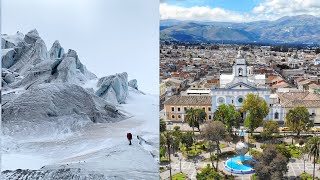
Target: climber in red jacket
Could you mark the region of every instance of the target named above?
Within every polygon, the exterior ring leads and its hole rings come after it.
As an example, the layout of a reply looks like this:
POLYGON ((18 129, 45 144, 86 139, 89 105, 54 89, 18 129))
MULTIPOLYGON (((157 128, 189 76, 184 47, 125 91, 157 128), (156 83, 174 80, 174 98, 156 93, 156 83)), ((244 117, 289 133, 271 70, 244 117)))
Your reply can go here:
POLYGON ((129 142, 129 145, 132 145, 131 141, 132 139, 132 134, 131 133, 127 133, 127 138, 129 142))

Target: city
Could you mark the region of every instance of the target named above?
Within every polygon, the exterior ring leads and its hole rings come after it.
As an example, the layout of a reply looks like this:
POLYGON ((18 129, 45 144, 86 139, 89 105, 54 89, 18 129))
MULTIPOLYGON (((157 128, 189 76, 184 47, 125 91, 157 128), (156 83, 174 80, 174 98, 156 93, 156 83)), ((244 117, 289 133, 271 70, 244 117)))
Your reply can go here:
MULTIPOLYGON (((320 133, 320 64, 319 47, 290 47, 283 45, 270 46, 202 43, 194 45, 183 43, 162 43, 160 49, 160 101, 161 107, 160 114, 161 146, 160 153, 161 161, 160 166, 161 178, 165 179, 172 177, 185 176, 185 179, 207 179, 205 175, 211 166, 216 168, 213 174, 225 179, 249 179, 262 177, 276 179, 286 177, 293 178, 307 176, 312 176, 314 167, 319 168, 318 162, 314 163, 309 159, 307 148, 301 148, 309 146, 309 138, 320 133), (267 150, 283 149, 279 152, 286 156, 283 161, 287 162, 282 168, 279 164, 277 173, 267 175, 263 174, 264 169, 254 165, 255 174, 242 172, 238 173, 233 169, 226 168, 226 161, 238 154, 236 146, 241 142, 248 144, 248 150, 243 153, 258 160, 262 159, 261 153, 267 150), (213 160, 218 163, 214 166, 213 160), (242 141, 240 135, 244 136, 242 141)), ((317 170, 316 176, 320 175, 317 170)))

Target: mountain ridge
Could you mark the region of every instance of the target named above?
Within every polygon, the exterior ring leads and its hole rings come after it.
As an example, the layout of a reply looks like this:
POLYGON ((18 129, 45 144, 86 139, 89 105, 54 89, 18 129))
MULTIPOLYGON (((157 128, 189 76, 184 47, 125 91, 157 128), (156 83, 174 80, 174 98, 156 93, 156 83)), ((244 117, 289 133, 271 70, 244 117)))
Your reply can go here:
POLYGON ((222 41, 220 40, 239 42, 239 41, 246 42, 260 42, 283 43, 319 43, 320 41, 320 18, 310 15, 299 15, 295 16, 285 16, 272 21, 263 20, 244 23, 231 22, 199 21, 182 21, 173 19, 161 20, 160 23, 160 41, 180 41, 184 42, 188 41, 195 42, 205 42, 222 41), (202 35, 198 33, 203 32, 202 35))

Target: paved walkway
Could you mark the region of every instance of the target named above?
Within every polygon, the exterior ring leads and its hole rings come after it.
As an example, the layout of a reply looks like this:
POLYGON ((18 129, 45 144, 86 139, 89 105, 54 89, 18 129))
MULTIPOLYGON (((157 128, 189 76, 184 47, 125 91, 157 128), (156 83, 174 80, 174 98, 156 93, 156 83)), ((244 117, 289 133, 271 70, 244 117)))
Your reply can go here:
MULTIPOLYGON (((200 170, 200 169, 206 167, 209 163, 211 166, 211 162, 204 162, 200 160, 196 162, 182 158, 181 165, 181 170, 185 175, 186 173, 191 180, 196 180, 196 174, 201 171, 200 170)), ((287 176, 292 179, 303 173, 304 169, 304 166, 303 159, 290 159, 290 161, 288 164, 288 170, 287 176)), ((178 157, 176 157, 172 156, 172 161, 171 165, 172 169, 172 175, 176 174, 180 172, 180 161, 178 157)), ((312 174, 313 172, 313 165, 312 163, 309 159, 305 158, 306 160, 305 165, 305 169, 307 173, 312 174)), ((251 174, 241 175, 237 174, 235 179, 238 180, 250 180, 251 174)), ((219 162, 219 170, 221 170, 227 174, 231 174, 231 173, 225 170, 224 167, 224 161, 226 160, 221 159, 219 162)), ((161 179, 169 179, 169 170, 165 171, 160 174, 161 179)), ((319 169, 320 165, 316 163, 316 177, 320 177, 320 171, 319 169)), ((233 145, 230 146, 222 149, 223 153, 225 151, 229 151, 234 149, 234 145, 232 146, 233 145)), ((210 157, 208 152, 204 154, 201 155, 205 158, 206 158, 210 157)), ((179 157, 181 157, 181 154, 179 154, 179 157)))
MULTIPOLYGON (((207 167, 207 164, 211 164, 211 162, 204 162, 200 161, 196 163, 190 160, 189 161, 183 158, 182 157, 181 166, 181 171, 186 174, 187 174, 190 179, 195 180, 197 172, 199 172, 201 168, 207 167)), ((304 172, 304 166, 303 159, 291 159, 288 165, 288 170, 287 176, 291 179, 293 179, 299 175, 304 172)), ((172 170, 172 175, 176 174, 180 172, 180 161, 178 157, 172 157, 172 164, 171 162, 172 170)), ((185 131, 190 131, 192 130, 187 123, 174 123, 171 125, 167 125, 167 129, 172 130, 174 126, 180 126, 180 130, 185 131)), ((306 159, 305 166, 305 171, 310 174, 314 173, 313 172, 313 164, 309 159, 305 158, 306 159)), ((236 180, 250 180, 251 175, 236 175, 236 180)), ((231 174, 224 169, 224 160, 220 160, 219 165, 219 170, 223 171, 227 174, 231 174)), ((165 171, 160 174, 161 179, 169 179, 169 170, 165 171)), ((231 144, 230 146, 222 149, 222 152, 234 150, 236 144, 231 144)), ((320 177, 319 164, 316 164, 316 177, 320 177)), ((257 148, 255 148, 261 151, 260 147, 261 143, 255 143, 257 148)), ((209 153, 201 154, 205 158, 209 158, 209 153)), ((255 130, 260 132, 262 131, 262 127, 260 127, 255 130)), ((291 142, 291 138, 286 138, 284 141, 291 142)), ((245 141, 248 142, 248 135, 245 136, 245 141)), ((180 158, 183 155, 179 154, 180 158)))
MULTIPOLYGON (((289 167, 289 172, 287 174, 288 177, 295 177, 303 173, 304 169, 304 164, 303 159, 291 159, 288 165, 289 167)), ((306 173, 311 174, 313 174, 313 165, 311 160, 306 159, 305 165, 305 169, 306 173)), ((316 177, 320 177, 319 164, 316 164, 316 171, 315 173, 316 177)))
MULTIPOLYGON (((194 180, 196 179, 196 175, 200 170, 200 168, 203 168, 207 166, 207 164, 212 164, 209 162, 196 162, 198 163, 183 161, 181 163, 181 169, 184 174, 187 174, 190 179, 194 180)), ((292 159, 295 161, 293 162, 289 162, 288 167, 289 167, 289 171, 286 175, 290 178, 298 177, 297 176, 303 173, 303 160, 296 159, 292 159)), ((176 174, 180 172, 180 162, 176 162, 172 163, 172 175, 176 174)), ((306 165, 305 169, 307 173, 312 174, 313 172, 313 165, 310 161, 306 161, 306 165)), ((235 175, 238 176, 234 179, 241 180, 250 180, 250 175, 235 175)), ((169 170, 166 171, 160 174, 161 178, 162 179, 169 179, 169 170)), ((230 174, 230 173, 223 169, 223 161, 219 161, 219 169, 224 171, 226 174, 230 174)), ((320 177, 319 164, 316 164, 316 177, 320 177)))

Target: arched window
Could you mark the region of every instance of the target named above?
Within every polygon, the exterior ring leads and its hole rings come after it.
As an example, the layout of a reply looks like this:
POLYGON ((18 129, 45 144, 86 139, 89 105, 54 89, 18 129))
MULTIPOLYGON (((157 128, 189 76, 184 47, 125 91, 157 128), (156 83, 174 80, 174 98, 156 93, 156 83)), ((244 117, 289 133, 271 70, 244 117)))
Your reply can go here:
POLYGON ((277 119, 279 119, 279 113, 277 112, 275 112, 274 118, 277 119))
POLYGON ((243 69, 241 68, 239 68, 238 71, 239 76, 243 76, 243 69))
POLYGON ((176 118, 174 117, 176 116, 172 115, 172 119, 176 118))

